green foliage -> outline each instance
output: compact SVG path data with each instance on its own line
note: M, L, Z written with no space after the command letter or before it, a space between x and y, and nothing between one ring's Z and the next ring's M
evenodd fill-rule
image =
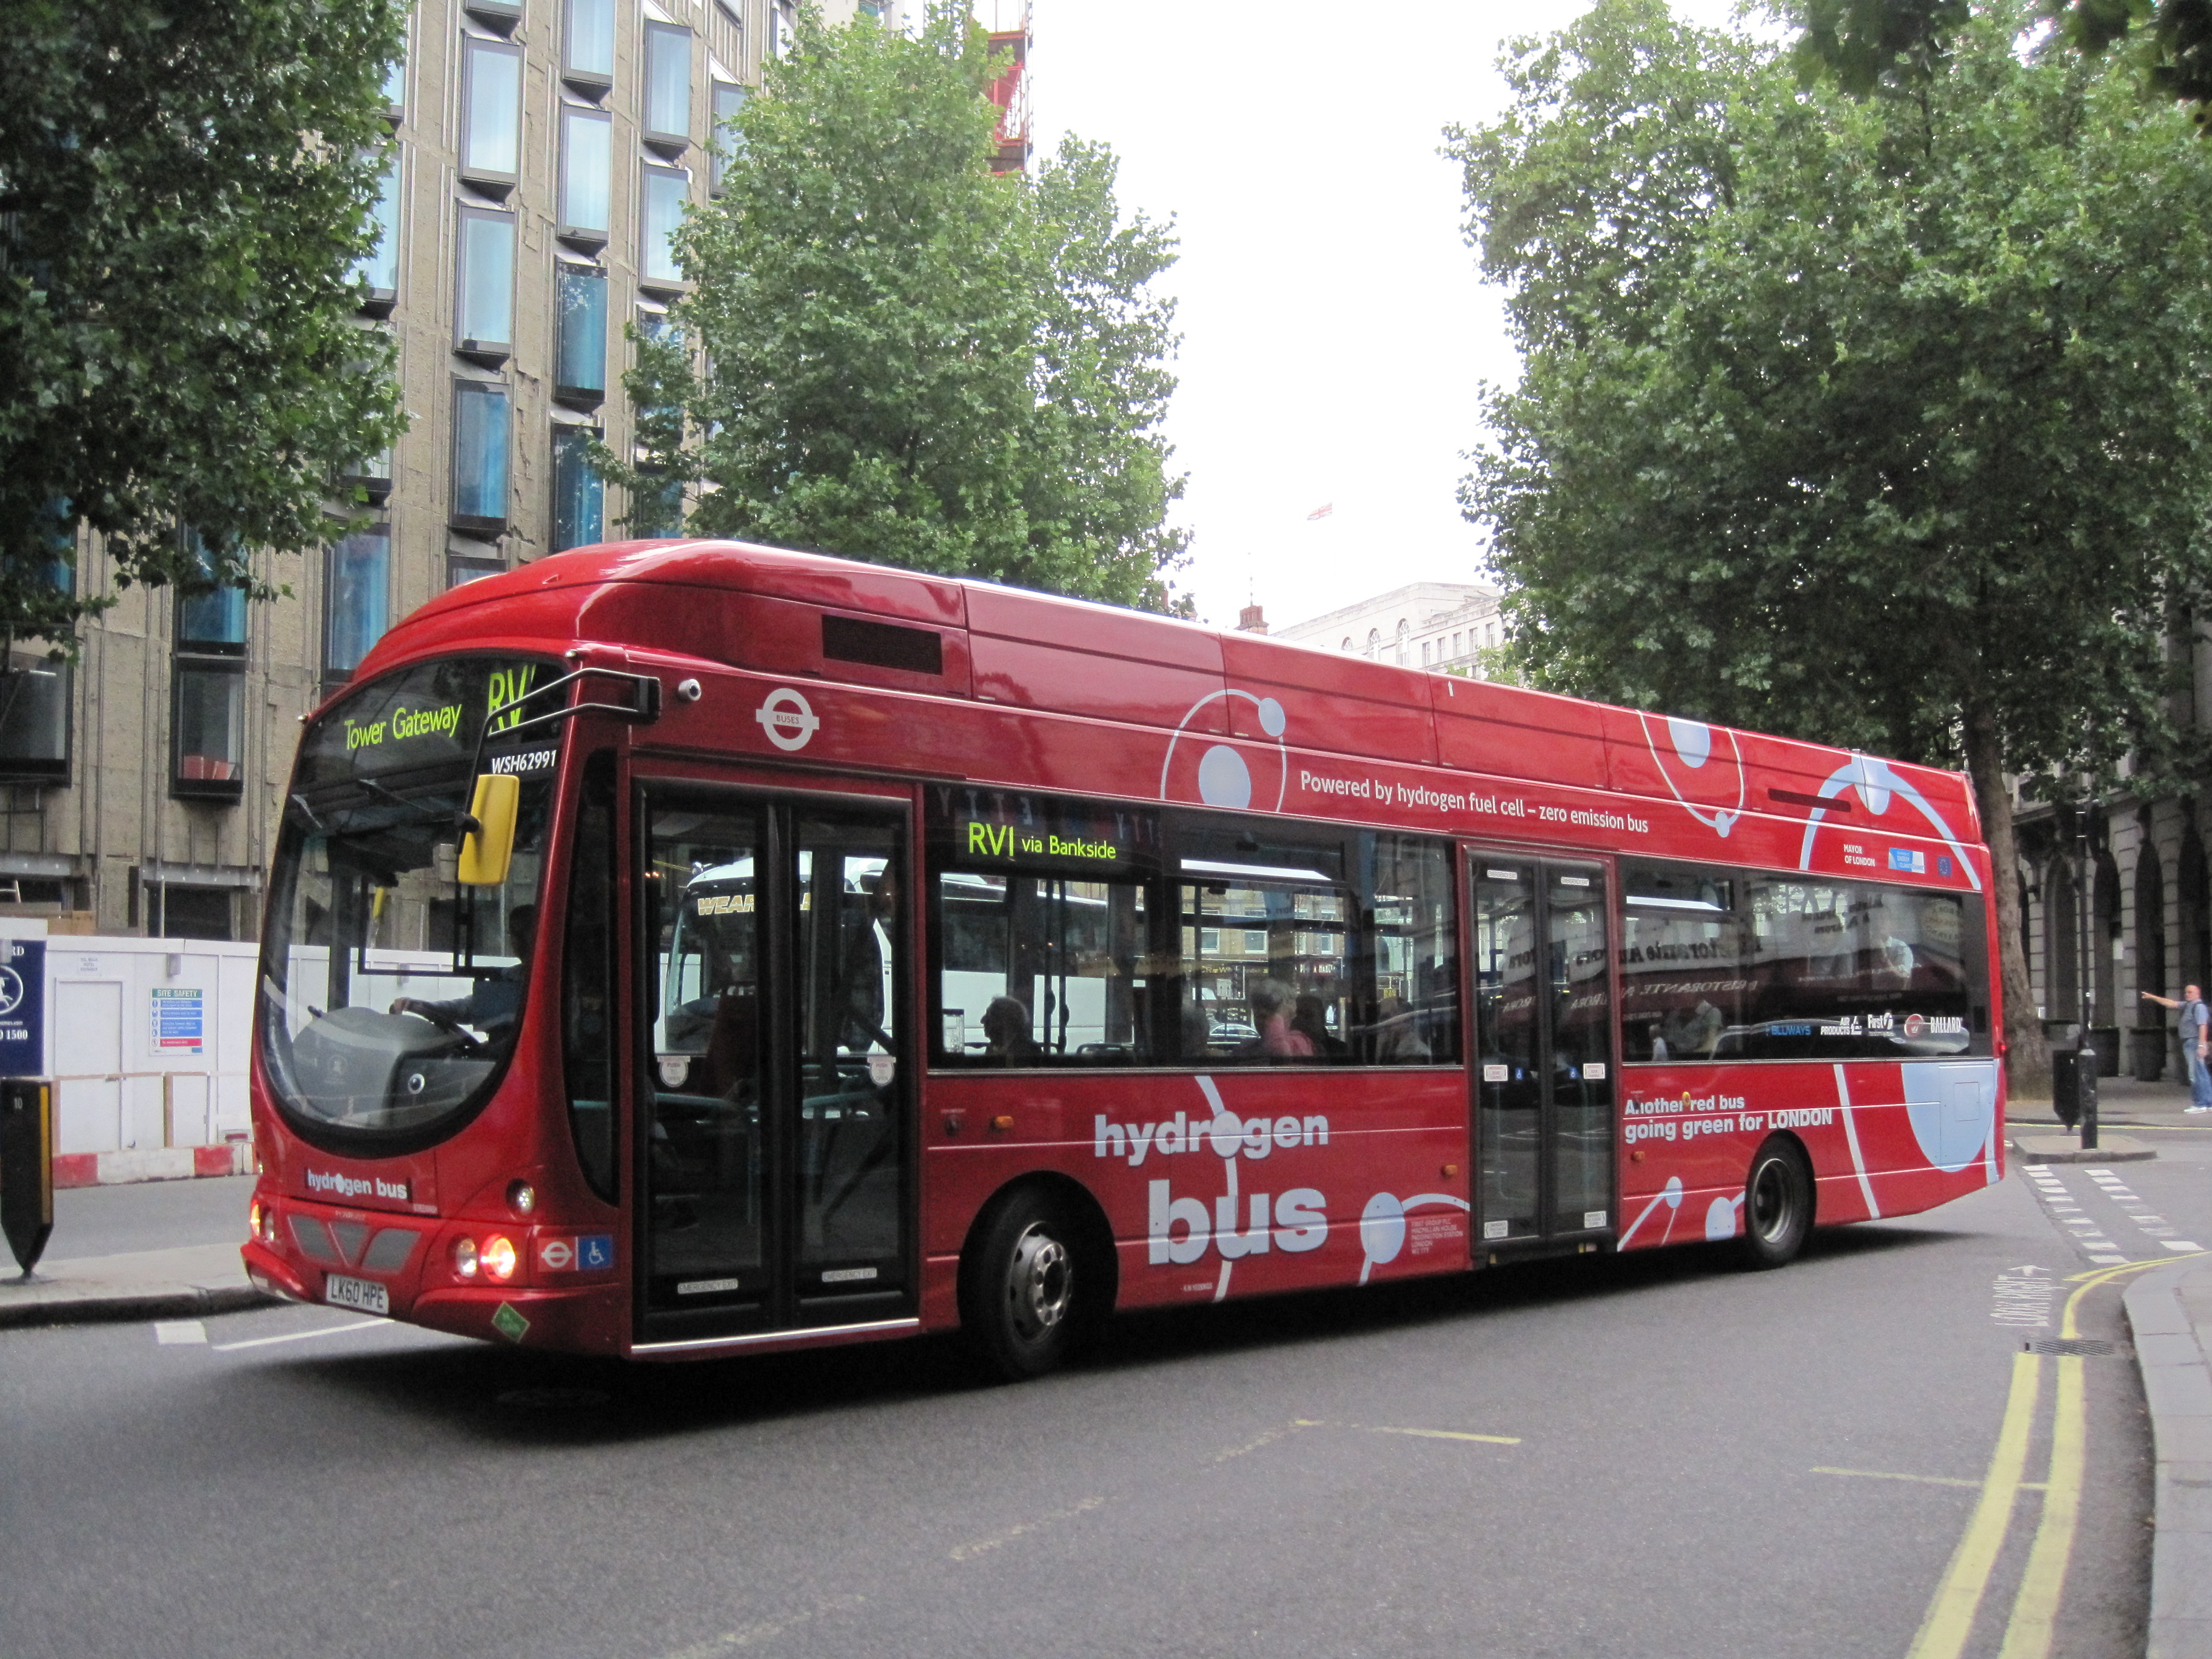
M303 550L327 538L325 503L341 465L385 445L399 428L388 342L359 329L350 264L374 242L370 216L385 140L383 66L399 53L404 10L397 0L16 0L0 33L0 78L9 100L0 130L0 636L37 635L68 647L81 619L113 601L58 588L51 573L82 524L104 535L118 583L235 584L267 598L246 566L246 549ZM211 553L206 564L178 539L179 521L197 526Z
M2154 775L2173 746L2166 640L2212 579L2212 154L2175 140L2188 125L2106 65L2017 55L2023 10L1987 5L1954 37L1948 62L1916 97L1859 100L1823 86L1801 89L1789 62L1674 26L1647 0L1604 0L1546 52L1523 54L1513 113L1458 144L1489 274L1505 282L1526 363L1520 386L1490 396L1495 440L1462 489L1469 514L1491 528L1519 657L1536 684L1970 769L2000 866L2000 920L2010 908L2008 773L2044 774L2053 790L2109 775L2123 753ZM1711 118L1668 136L1603 141L1621 114L1689 98ZM1624 227L1658 226L1624 285L1605 258L1567 266L1560 253L1619 245Z
M963 6L937 6L918 39L885 31L864 16L835 31L803 15L793 53L768 68L764 87L737 118L720 198L688 219L678 246L693 289L659 338L642 340L628 388L640 410L641 469L601 451L603 471L638 495L671 479L702 483L688 528L1159 609L1174 606L1164 576L1182 560L1184 536L1164 522L1182 487L1156 430L1171 391L1172 307L1146 288L1174 259L1171 235L1140 216L1121 223L1113 194L1115 161L1103 147L1070 142L1031 180L990 173L997 112L985 96L995 65Z
M1968 24L1970 0L1802 0L1802 32L1795 50L1802 79L1831 75L1847 90L1863 96L1880 86L1910 87L1924 81L1943 64L1952 38ZM2057 22L2060 39L2090 57L2133 36L2134 55L2146 91L2197 106L2195 117L2202 126L2212 105L2212 0L2050 0L2041 9Z

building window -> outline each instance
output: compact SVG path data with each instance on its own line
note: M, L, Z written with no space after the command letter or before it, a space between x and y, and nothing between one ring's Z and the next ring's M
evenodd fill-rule
M355 275L364 286L361 309L379 315L387 313L395 302L399 255L401 149L396 142L389 148L380 177L378 198L371 216L377 234L374 246L355 263Z
M720 195L727 160L743 152L743 139L732 125L744 107L749 94L745 87L718 80L713 82L713 106L714 125L709 174L710 193Z
M520 21L524 13L520 0L465 0L464 9L474 18L503 32Z
M512 410L505 384L459 380L454 383L451 523L454 527L477 533L495 534L507 528Z
M196 595L180 591L177 595L175 636L178 651L185 653L243 657L246 641L246 596L237 586L219 586ZM187 550L195 556L203 573L208 572L213 561L197 532L186 531Z
M452 556L447 560L447 591L485 577L502 574L506 568L504 562L495 556L471 557Z
M610 226L613 155L611 117L602 112L566 106L562 109L562 140L559 234L565 239L600 245L607 241Z
M604 484L587 458L590 446L599 434L591 428L562 426L553 431L553 552L592 544L605 540Z
M642 242L639 280L643 285L665 289L681 288L684 279L672 240L683 221L689 179L682 170L648 163L643 168Z
M342 476L344 483L359 488L370 501L380 503L389 496L392 486L392 448L388 445L382 450L351 463Z
M648 21L645 25L646 90L643 137L647 143L678 151L690 143L692 41L691 31L680 26Z
M66 662L51 662L35 654L15 653L0 670L0 780L65 783L70 773L70 722L71 668Z
M172 731L172 794L179 798L236 800L242 794L244 763L244 659L193 658L180 653L174 661Z
M558 331L555 394L562 400L596 406L606 391L608 280L603 272L563 267L557 272Z
M1424 641L1421 645L1421 664L1425 667L1431 665L1431 644Z
M522 55L520 48L508 44L471 38L465 41L464 123L460 172L466 180L501 190L512 187L519 176Z
M344 537L326 553L324 671L326 681L342 682L348 678L380 637L389 624L390 527L380 524Z
M463 206L460 214L455 326L456 349L466 354L502 360L512 349L516 224L512 213Z
M158 881L146 882L149 938L228 941L236 937L234 921L234 890L223 887L187 885Z
M615 63L615 0L566 0L563 35L563 77L574 84L602 92L611 86Z
M407 45L404 37L399 53L387 65L383 85L388 118L396 125L404 119L407 77Z
M673 538L683 534L683 491L680 481L670 479L659 482L641 481L644 486L632 492L630 517L627 526L629 535L641 538Z

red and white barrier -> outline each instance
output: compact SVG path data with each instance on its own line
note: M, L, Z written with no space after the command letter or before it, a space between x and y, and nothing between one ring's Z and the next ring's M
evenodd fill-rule
M249 1174L255 1170L252 1143L241 1140L211 1146L58 1154L53 1160L53 1184L56 1188L73 1188L102 1185Z

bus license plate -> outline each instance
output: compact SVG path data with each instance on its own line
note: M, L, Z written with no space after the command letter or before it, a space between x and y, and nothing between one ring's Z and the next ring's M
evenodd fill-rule
M329 1304L353 1309L381 1316L389 1316L388 1292L385 1285L332 1273L325 1276L325 1300Z

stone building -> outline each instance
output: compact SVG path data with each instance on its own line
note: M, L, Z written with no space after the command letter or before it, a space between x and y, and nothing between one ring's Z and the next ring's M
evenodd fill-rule
M402 62L386 83L393 135L376 252L362 263L362 325L395 334L408 432L360 470L374 522L309 557L260 556L260 574L291 590L287 599L249 607L231 593L185 602L170 590L131 589L85 630L82 662L71 668L19 649L0 686L0 915L46 916L53 932L251 939L301 719L345 678L391 623L448 587L614 534L636 509L586 468L585 444L603 434L617 450L629 441L624 324L651 331L684 289L668 244L687 204L706 202L718 187L714 132L758 83L763 60L788 46L793 17L788 0L416 0ZM79 548L76 581L94 592L112 590L112 571L95 542ZM833 24L864 9L900 27L901 0L824 0ZM640 534L675 519L672 503L646 504Z
M1458 671L1482 678L1483 653L1503 643L1499 590L1479 584L1428 581L1410 584L1276 630L1274 635L1395 665Z

